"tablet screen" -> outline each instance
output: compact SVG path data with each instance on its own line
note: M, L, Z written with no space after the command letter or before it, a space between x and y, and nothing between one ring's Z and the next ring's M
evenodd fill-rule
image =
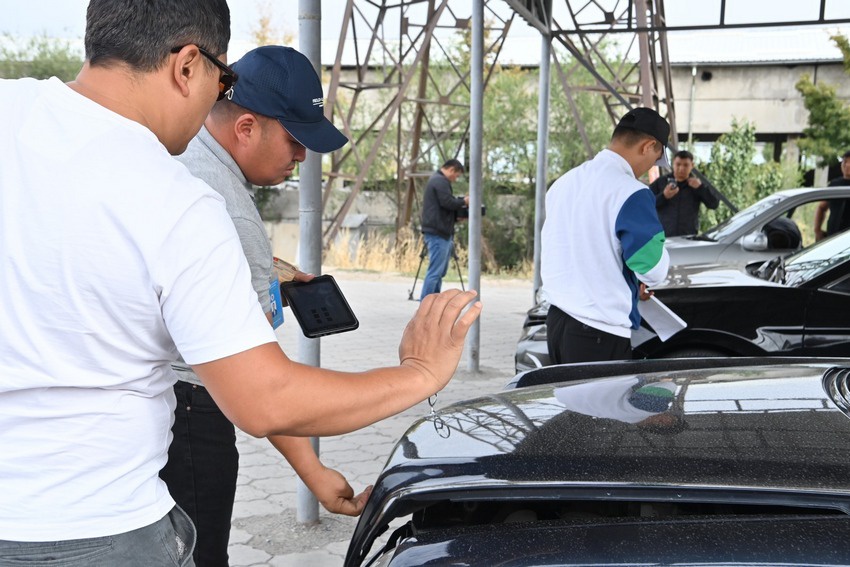
M309 282L287 282L281 285L281 290L286 296L289 304L305 336L312 338L357 329L359 323L332 276L324 275L315 278Z

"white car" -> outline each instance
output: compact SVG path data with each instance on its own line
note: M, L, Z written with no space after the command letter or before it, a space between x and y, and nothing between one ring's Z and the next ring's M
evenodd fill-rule
M813 223L813 218L802 218L798 210L802 206L811 203L834 199L850 199L850 187L831 187L827 188L803 188L783 190L770 195L734 215L722 223L699 235L671 237L667 239L665 245L671 257L671 265L710 264L730 264L742 267L754 261L771 259L779 255L786 255L801 248L802 242L797 224L799 220L807 224ZM789 226L796 234L789 234ZM787 230L771 230L779 228Z

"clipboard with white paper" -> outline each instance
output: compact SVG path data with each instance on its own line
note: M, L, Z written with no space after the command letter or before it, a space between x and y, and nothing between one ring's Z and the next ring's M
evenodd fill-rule
M638 310L641 316L652 328L661 341L665 341L681 330L687 327L687 323L677 315L653 295L648 300L642 301L638 301Z

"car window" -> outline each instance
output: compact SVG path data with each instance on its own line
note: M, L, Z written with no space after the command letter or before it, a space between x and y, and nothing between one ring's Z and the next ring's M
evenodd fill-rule
M762 199L749 207L740 211L722 223L705 232L703 236L709 239L717 241L726 237L739 230L740 228L765 211L774 207L779 203L787 198L785 195L771 195Z
M797 286L809 281L837 265L850 260L850 232L845 232L827 239L788 257L785 261L784 269L785 283L790 286Z
M834 292L846 294L850 295L850 277L845 277L845 278L828 286L829 290Z

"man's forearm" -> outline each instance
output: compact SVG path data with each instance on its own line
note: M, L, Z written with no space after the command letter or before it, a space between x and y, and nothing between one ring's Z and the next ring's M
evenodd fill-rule
M713 188L706 184L701 184L696 190L698 196L706 207L713 210L719 208L720 200Z
M264 437L275 434L299 436L335 435L355 430L400 412L436 393L446 385L456 370L467 332L481 312L480 302L469 305L476 295L474 291L449 290L439 294L432 294L423 300L416 314L406 327L399 348L400 365L357 373L345 373L303 365L290 360L276 343L267 343L237 354L193 367L225 415L239 428L253 436Z
M277 435L267 437L270 442L285 458L305 484L315 492L308 481L312 474L319 470L324 466L316 454L308 437L296 437Z
M270 343L224 359L193 367L228 418L243 431L258 437L273 435L310 436L336 435L358 429L400 412L435 393L439 386L417 370L403 366L377 369L359 373L345 373L299 364L287 358L277 344ZM253 368L246 374L244 368Z
M823 233L823 224L828 208L828 202L819 202L815 210L814 227L816 233Z

